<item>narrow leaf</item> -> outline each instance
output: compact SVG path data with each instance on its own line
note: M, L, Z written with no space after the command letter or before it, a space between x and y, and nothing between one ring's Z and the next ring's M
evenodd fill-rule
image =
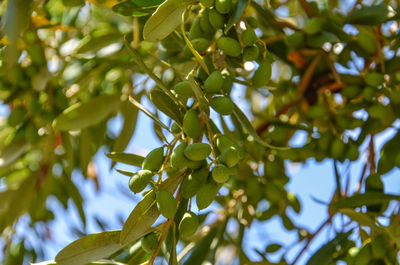
M232 15L230 15L228 22L225 29L225 33L227 33L232 26L239 20L243 13L248 3L248 0L238 0L238 1L235 7L233 8L235 9Z
M136 107L143 112L152 119L156 122L162 127L167 130L170 131L168 127L163 123L153 114L149 111L142 105L133 98L131 97L129 97L129 101Z
M347 21L347 23L351 24L368 25L372 26L381 24L382 23L388 18L389 10L388 11L388 6L384 4L379 5L362 7L354 12L348 16Z
M159 41L166 37L180 24L182 15L185 10L188 3L187 1L175 0L167 0L158 7L155 13L149 18L144 27L143 32L143 38L148 41Z
M119 162L135 166L140 167L141 167L144 157L135 154L123 153L112 152L108 154L105 155L113 161L115 162Z
M340 209L339 212L346 215L347 216L352 220L356 222L360 225L363 226L367 226L372 228L373 229L377 229L378 227L373 219L367 215L361 212L358 212L352 209L348 208L343 208L345 209Z
M195 80L192 72L190 75L189 73L188 79L190 83L192 89L199 104L201 111L205 112L209 117L210 112L209 102L208 101L202 90Z
M83 40L81 45L80 46L77 51L77 53L80 53L95 52L105 47L114 43L122 41L122 36L120 33L110 32L111 33L104 34L100 36L89 36Z
M137 16L135 17L145 16L149 14L153 13L157 6L153 6L143 7L136 5L138 4L133 3L130 1L124 1L112 7L112 10L117 13L124 16Z
M113 151L116 152L123 152L129 143L131 139L132 138L136 128L137 119L138 115L138 108L137 108L128 100L127 100L121 103L121 115L122 113L124 119L123 126L118 137L115 142L113 146Z
M152 102L156 107L156 108L164 113L169 117L179 124L182 125L182 121L183 117L182 115L183 111L179 108L179 106L175 104L174 100L169 97L170 96L166 94L162 91L157 89L154 89L150 91L150 99Z
M94 261L101 259L117 251L123 247L120 243L119 238L121 233L120 229L116 231L108 231L100 233L91 234L83 237L73 242L61 250L57 255L55 259L58 265L83 265L88 263Z
M113 112L119 108L120 102L120 95L118 94L116 95L104 95L90 100L90 101L82 103L77 103L68 108L53 121L53 127L57 130L61 130L65 131L70 130L79 130L94 125L99 122L103 120Z
M335 238L324 245L318 250L313 254L306 264L307 265L328 265L332 261L333 257L332 257L338 250L344 248L340 246L342 246L348 241L349 241L348 237L349 233L339 233Z
M273 146L267 143L259 136L254 128L251 123L246 116L236 104L234 104L234 109L233 113L235 116L239 121L243 127L254 139L256 141L265 147L273 149L282 150L286 150L290 148L288 147L279 147Z
M365 192L367 193L359 194L355 194L349 197L343 198L331 204L332 207L337 208L355 208L363 206L374 205L382 203L386 203L392 200L400 200L400 196L398 195L379 193L381 192Z
M0 168L5 168L12 164L13 163L24 154L28 147L28 144L24 137L17 137L8 145L3 148L0 153Z

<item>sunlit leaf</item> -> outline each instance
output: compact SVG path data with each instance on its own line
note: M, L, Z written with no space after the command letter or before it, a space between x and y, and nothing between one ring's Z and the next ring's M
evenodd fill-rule
M125 163L125 164L141 167L144 158L145 157L134 154L124 153L111 152L111 153L105 155L109 158L115 162Z
M77 103L68 108L60 115L53 121L53 127L57 130L65 130L63 131L72 130L70 131L79 130L94 125L103 120L112 113L118 110L120 103L120 95L119 94L115 95L104 95L90 100L90 101L82 103Z
M120 230L116 231L109 231L98 233L88 235L77 240L73 242L61 250L57 255L55 259L58 265L83 265L89 263L89 262L98 260L107 256L115 252L123 247L120 243L119 239L121 232Z

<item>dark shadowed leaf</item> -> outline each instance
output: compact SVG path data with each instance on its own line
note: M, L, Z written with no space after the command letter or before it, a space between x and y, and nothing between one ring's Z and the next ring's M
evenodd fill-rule
M183 113L179 106L175 104L174 100L170 98L170 96L166 94L162 91L157 89L153 89L150 93L150 98L152 102L157 108L157 109L161 111L176 122L181 125L182 125Z
M379 4L381 5L370 6L366 6L362 7L351 14L348 17L346 22L350 24L369 25L371 26L378 25L384 22L388 17L389 12L388 7L388 6L384 4Z
M339 233L335 238L324 245L318 250L313 254L306 264L307 265L329 265L333 258L333 256L338 250L342 248L341 246L345 244L345 243L350 240L348 239L349 233Z
M392 200L400 200L400 196L398 195L379 193L381 192L366 192L362 194L355 194L349 197L347 197L343 198L332 204L331 205L332 207L337 208L355 208L360 207L366 205L375 205L377 204L390 202Z
M230 16L227 24L225 29L225 33L239 20L243 13L249 1L247 0L238 0L236 5L235 5L233 14L231 15Z

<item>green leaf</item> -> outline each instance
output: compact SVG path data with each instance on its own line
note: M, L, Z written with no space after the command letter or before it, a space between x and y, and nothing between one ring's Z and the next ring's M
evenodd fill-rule
M351 14L348 17L346 23L350 24L369 25L370 26L378 25L384 22L388 17L389 13L388 6L384 4L379 5L362 7Z
M105 47L114 43L122 41L122 36L120 33L110 32L111 33L104 34L100 36L89 36L85 38L82 42L81 46L78 48L77 53L82 53L95 52Z
M193 249L190 253L189 258L185 259L183 265L201 265L206 258L207 258L207 254L209 253L212 241L213 241L217 234L219 227L220 226L216 225L202 238L198 241Z
M227 33L232 26L239 20L243 13L248 3L248 0L238 0L238 1L235 7L234 6L234 11L232 15L230 15L228 22L225 29L225 33Z
M318 250L313 254L306 264L307 265L328 265L333 260L333 256L338 250L339 249L343 249L344 244L348 241L349 241L348 237L350 233L339 233L335 238L324 245Z
M86 178L89 164L93 155L92 148L91 144L92 144L89 130L85 129L83 129L82 131L81 129L79 148L79 155L80 165L82 172L82 173Z
M356 222L360 225L363 226L367 226L373 229L377 229L378 227L373 219L369 216L361 212L358 212L352 209L348 208L343 208L345 209L340 209L339 212L346 215L347 216L352 220Z
M144 157L134 154L124 153L120 153L112 152L108 154L105 155L113 161L127 164L139 167L141 167Z
M135 131L137 121L138 113L138 108L137 108L128 100L127 100L121 103L121 115L122 113L124 119L123 126L118 137L115 142L113 146L113 152L123 152L129 143Z
M0 233L7 227L12 225L15 220L27 210L33 198L34 193L33 193L37 179L35 175L31 175L31 176L25 179L17 188L13 189L9 189L3 192L0 192Z
M109 231L87 235L73 242L61 250L56 256L55 261L60 265L83 265L89 263L89 262L98 260L107 256L117 251L123 247L120 243L119 238L122 231L118 230L116 231Z
M183 13L190 1L174 0L167 0L158 7L156 11L148 20L144 26L143 33L143 38L148 41L159 41L166 37L180 25Z
M143 112L157 123L162 127L167 130L170 131L168 127L163 123L153 114L149 111L142 105L133 98L131 97L129 97L129 101L136 107Z
M17 62L20 52L18 48L17 42L21 34L27 27L30 21L31 13L32 0L11 0L7 2L7 8L5 13L2 17L3 30L8 39L10 45L5 48L4 53L2 60L4 64L7 74L4 76L13 83L17 82Z
M400 145L400 133L397 133L394 137L385 143L381 150L381 153L378 164L378 173L383 174L387 173L388 172L393 169L393 168L396 164L396 158L399 152L398 146Z
M359 194L355 194L349 197L347 197L340 199L332 204L331 205L332 207L337 208L355 208L363 206L373 205L390 202L392 200L400 200L400 196L398 195L379 193L381 192L364 192L366 193Z
M243 127L247 132L249 134L253 137L255 141L268 148L280 150L286 150L290 148L288 147L276 147L271 145L267 143L259 136L254 128L251 123L246 116L236 104L234 104L234 108L233 113Z
M24 137L17 137L9 144L3 148L0 153L0 169L5 168L9 166L22 156L28 148L28 144Z
M151 189L145 196L136 206L129 216L122 229L120 240L122 244L126 244L136 240L146 234L151 227L153 223L157 220L160 214L156 204L156 198L155 191ZM160 185L159 189L165 189L172 193L174 193L177 187L187 173L179 171L173 176L167 179Z
M202 90L194 78L193 73L191 73L190 75L189 73L188 79L190 83L192 89L199 104L201 111L205 112L209 117L210 112L209 102L208 101Z
M53 121L53 126L56 130L60 130L65 131L72 130L70 131L79 130L94 125L103 120L113 112L119 109L120 101L120 94L115 95L103 95L90 100L90 101L82 103L77 103L68 108Z
M139 6L131 1L127 0L129 1L125 1L113 6L112 10L117 13L124 16L134 16L138 17L145 16L149 14L153 13L157 6L149 6L143 7Z
M170 96L166 94L162 91L158 89L154 89L150 91L150 99L157 109L161 111L176 122L181 125L182 125L183 116L183 112L178 105L175 104L174 100L170 98Z

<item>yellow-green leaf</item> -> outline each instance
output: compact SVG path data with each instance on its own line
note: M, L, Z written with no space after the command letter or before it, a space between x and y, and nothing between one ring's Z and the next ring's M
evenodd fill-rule
M116 231L109 231L87 235L73 242L61 250L56 256L55 261L60 265L83 265L88 263L94 261L101 259L117 251L123 247L120 243L119 238L122 231L118 230Z
M119 109L120 101L120 95L119 94L115 95L103 95L93 99L87 102L81 103L77 103L68 108L53 121L53 127L57 130L61 130L65 131L70 130L79 130L94 125L103 120L113 112Z
M159 6L153 15L149 18L144 27L143 32L143 38L148 41L157 41L161 40L166 37L180 24L182 15L188 4L188 1L174 0L168 0Z
M135 166L140 167L141 167L144 157L135 154L123 153L116 152L112 152L108 154L105 155L109 158L115 162L119 162Z

